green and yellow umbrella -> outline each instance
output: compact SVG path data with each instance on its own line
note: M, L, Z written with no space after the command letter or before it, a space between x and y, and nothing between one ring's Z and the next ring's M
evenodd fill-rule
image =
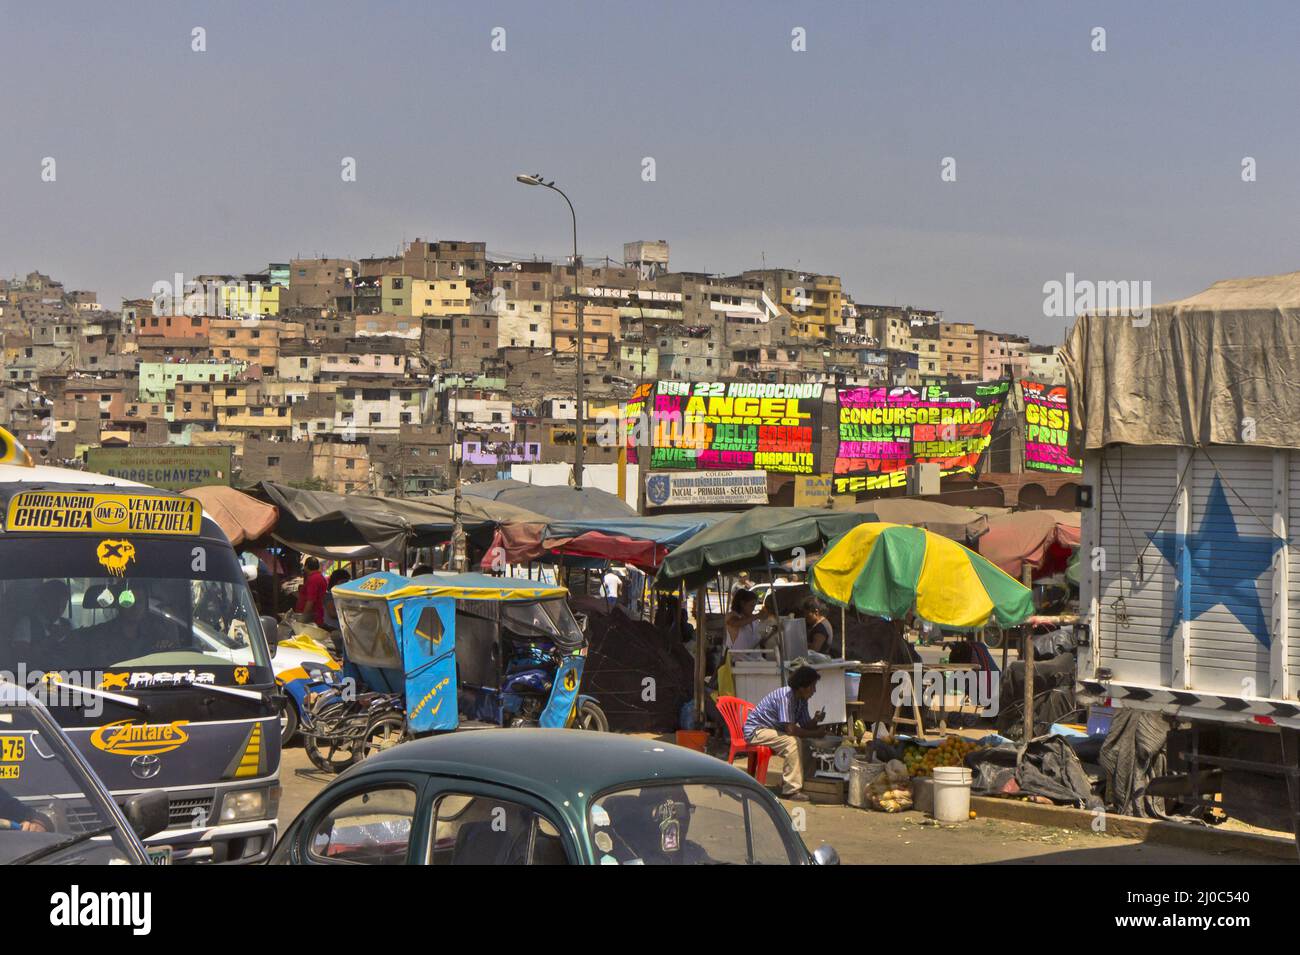
M832 543L812 570L812 591L838 606L851 606L868 615L901 620L911 609L922 619L946 628L973 630L984 626L992 618L1004 628L1021 624L1034 612L1032 591L986 559L957 542L917 527L875 522L855 526Z

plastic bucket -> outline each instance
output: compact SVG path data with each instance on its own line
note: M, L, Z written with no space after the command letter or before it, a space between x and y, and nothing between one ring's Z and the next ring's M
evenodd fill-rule
M970 769L963 767L936 767L933 771L933 815L938 822L955 823L969 820L972 773Z

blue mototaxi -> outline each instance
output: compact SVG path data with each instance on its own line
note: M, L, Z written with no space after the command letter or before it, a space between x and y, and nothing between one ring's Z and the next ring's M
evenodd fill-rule
M595 700L579 693L587 650L585 634L568 606L566 589L524 579L499 578L480 574L431 574L410 578L383 571L341 584L332 590L344 647L344 679L351 677L363 689L386 695L394 704L378 715L394 729L396 703L401 705L400 739L453 730L466 726L529 726L607 729L608 723ZM370 720L358 757L384 745Z

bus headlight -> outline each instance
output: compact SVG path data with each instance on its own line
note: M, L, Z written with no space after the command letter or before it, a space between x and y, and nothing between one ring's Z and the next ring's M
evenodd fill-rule
M230 791L224 795L219 819L221 823L228 823L261 818L265 815L267 807L265 789Z

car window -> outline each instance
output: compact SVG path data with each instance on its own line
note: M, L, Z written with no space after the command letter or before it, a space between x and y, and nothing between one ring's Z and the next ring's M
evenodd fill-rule
M627 789L605 795L595 801L590 812L590 833L602 864L792 864L793 860L777 817L759 798L733 785L691 784L661 784Z
M309 854L317 862L368 864L404 864L407 857L417 796L411 787L390 785L352 795L338 803L315 825L308 843Z
M440 796L435 804L429 860L433 865L566 865L568 861L560 834L550 820L528 807L492 796L451 793Z

